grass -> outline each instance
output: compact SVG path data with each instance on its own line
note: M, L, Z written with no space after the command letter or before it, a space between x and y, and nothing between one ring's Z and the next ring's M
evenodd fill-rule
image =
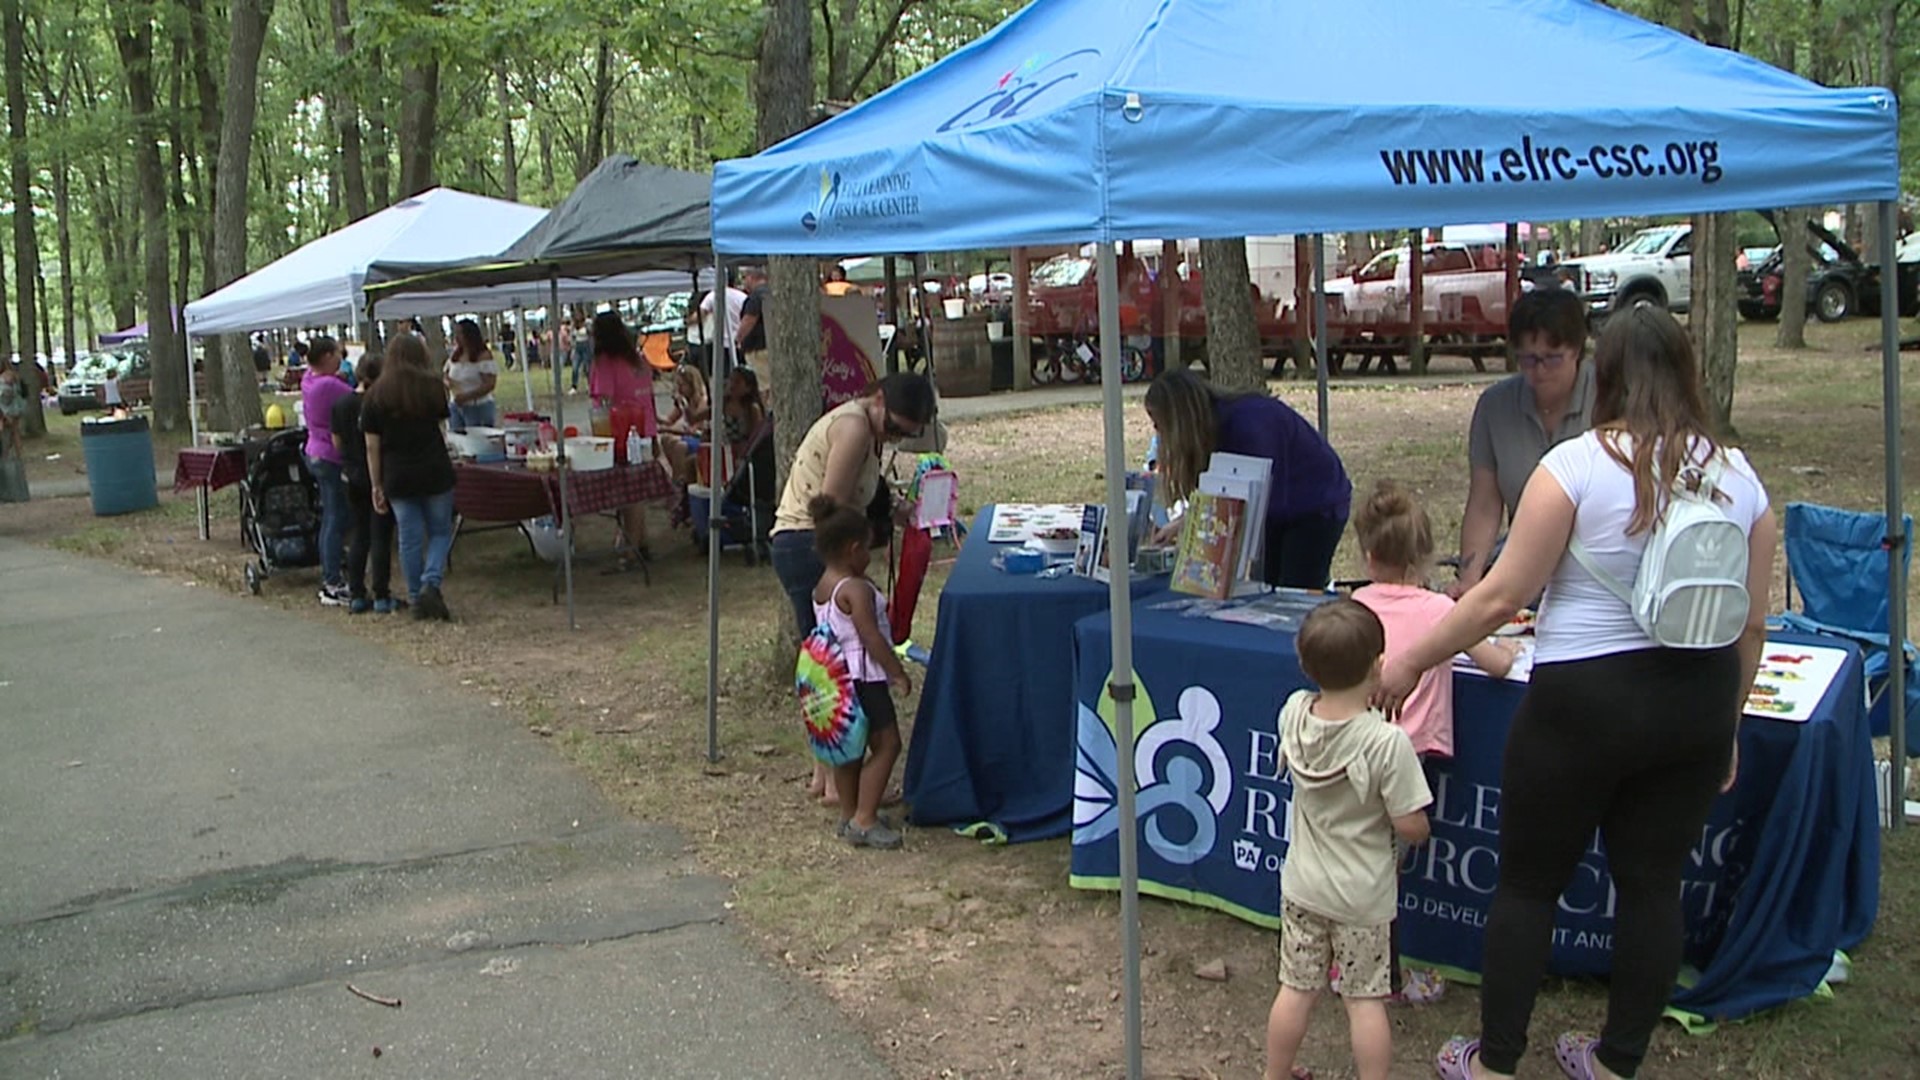
M799 789L811 769L794 730L787 670L769 658L785 605L769 573L728 554L722 576L721 761L705 760L706 564L656 516L654 583L586 571L579 579L579 634L548 601L550 572L512 532L462 538L447 589L460 621L448 626L349 618L313 605L310 576L268 581L264 603L359 634L504 700L634 816L679 825L705 867L736 882L736 913L771 958L830 992L903 1076L1115 1076L1120 1053L1118 904L1112 895L1068 889L1065 840L994 849L936 830L913 830L905 853L879 858L845 848L830 837L831 813L809 804ZM1856 955L1855 977L1829 1000L1794 1005L1700 1038L1663 1026L1645 1074L1663 1077L1907 1077L1919 1046L1911 1018L1920 1007L1920 836L1910 830L1885 837L1880 924ZM1862 351L1878 328L1863 321L1810 329L1815 348L1797 355L1771 349L1771 327L1744 327L1737 421L1777 506L1802 498L1872 510L1881 497L1878 363ZM1273 971L1272 936L1225 916L1150 899L1142 906L1148 1066L1153 1075L1224 1076L1256 1072ZM1455 536L1465 492L1464 435L1477 388L1404 382L1387 389L1335 384L1331 416L1334 441L1358 485L1391 475L1419 490L1441 537ZM966 513L989 501L1084 501L1102 495L1099 410L1083 405L954 422L953 452ZM99 522L53 506L43 535L66 547L240 591L232 497L216 496L214 542L194 541L190 498L167 497L162 511ZM1434 1007L1394 1011L1401 1077L1429 1075L1424 1056L1449 1033L1474 1030L1476 993L1459 989ZM1542 997L1534 1032L1545 1042L1562 1027L1595 1023L1605 998L1593 984L1554 982ZM1334 1009L1324 1009L1307 1048L1320 1075L1340 1075L1346 1033ZM935 566L916 618L915 638L930 642L944 568ZM1135 404L1126 417L1129 460L1139 460L1148 428ZM1275 392L1310 415L1313 387L1286 381ZM1194 966L1224 958L1232 975L1225 984L1195 980ZM607 530L596 524L583 534L581 550L597 553ZM1528 1075L1556 1075L1549 1054L1534 1053ZM1346 544L1335 574L1355 574L1358 554ZM518 373L506 373L501 400L519 402ZM1920 425L1920 392L1904 418ZM1909 381L1920 375L1920 357L1905 364Z

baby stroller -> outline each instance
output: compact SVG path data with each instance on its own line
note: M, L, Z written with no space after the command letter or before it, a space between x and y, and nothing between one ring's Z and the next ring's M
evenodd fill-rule
M242 539L258 558L244 568L245 583L252 594L260 595L263 581L274 573L319 565L318 533L321 514L318 487L304 459L305 429L294 429L276 433L265 440L246 444L247 468L240 486Z

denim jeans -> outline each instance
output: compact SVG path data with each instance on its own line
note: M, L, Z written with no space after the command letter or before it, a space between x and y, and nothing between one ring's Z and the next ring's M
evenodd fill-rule
M321 517L318 536L323 584L329 586L344 586L343 565L348 512L346 485L340 464L308 456L307 465L317 484L321 506Z
M797 628L802 636L811 632L815 624L812 601L814 590L826 570L814 547L815 534L811 529L774 533L771 538L771 563L776 576L793 609Z
M407 585L409 603L416 602L422 590L429 586L438 587L442 584L453 539L454 492L450 489L440 494L413 498L393 498L389 500L396 524L401 562Z
M449 430L457 433L464 432L470 427L497 427L497 404L495 400L490 399L484 402L465 405L449 404Z

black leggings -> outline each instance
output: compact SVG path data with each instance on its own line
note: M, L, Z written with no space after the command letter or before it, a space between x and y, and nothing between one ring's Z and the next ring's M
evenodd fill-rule
M370 489L347 484L349 515L346 556L346 575L351 598L382 600L390 598L390 582L395 530L392 514L378 514L373 509ZM371 569L371 591L367 578Z
M1495 1071L1513 1074L1526 1048L1528 1026L1538 987L1548 968L1557 903L1597 828L1601 832L1617 897L1608 1011L1597 1057L1620 1076L1634 1076L1672 991L1682 958L1684 924L1680 898L1682 872L1727 772L1737 721L1738 656L1732 647L1709 651L1652 649L1536 666L1507 741L1502 778L1499 883L1486 927L1481 1006L1483 1063Z
M1263 577L1268 585L1321 590L1329 584L1331 564L1346 527L1346 514L1328 515L1300 519L1278 526L1269 521L1265 539Z

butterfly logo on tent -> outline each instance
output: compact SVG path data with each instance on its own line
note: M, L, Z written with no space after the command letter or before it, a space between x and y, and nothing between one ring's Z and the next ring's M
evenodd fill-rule
M1225 752L1215 735L1222 717L1218 701L1210 691L1198 686L1186 688L1178 700L1177 716L1156 718L1152 703L1142 686L1135 714L1148 720L1138 733L1133 758L1137 794L1135 810L1146 844L1159 858L1172 865L1193 865L1208 856L1217 842L1220 815L1225 812L1232 793L1233 774ZM1083 704L1078 708L1073 843L1082 846L1100 841L1120 829L1117 737L1114 732L1111 697L1103 693L1098 713Z
M1044 52L1031 55L1019 65L1003 73L988 92L970 103L939 126L937 132L968 129L986 124L1015 119L1038 99L1057 88L1077 81L1089 60L1098 60L1101 51L1090 47L1076 50L1056 57Z
M801 225L809 233L816 233L820 226L830 219L839 200L842 178L840 173L822 167L819 176L819 190L814 208L802 216Z

